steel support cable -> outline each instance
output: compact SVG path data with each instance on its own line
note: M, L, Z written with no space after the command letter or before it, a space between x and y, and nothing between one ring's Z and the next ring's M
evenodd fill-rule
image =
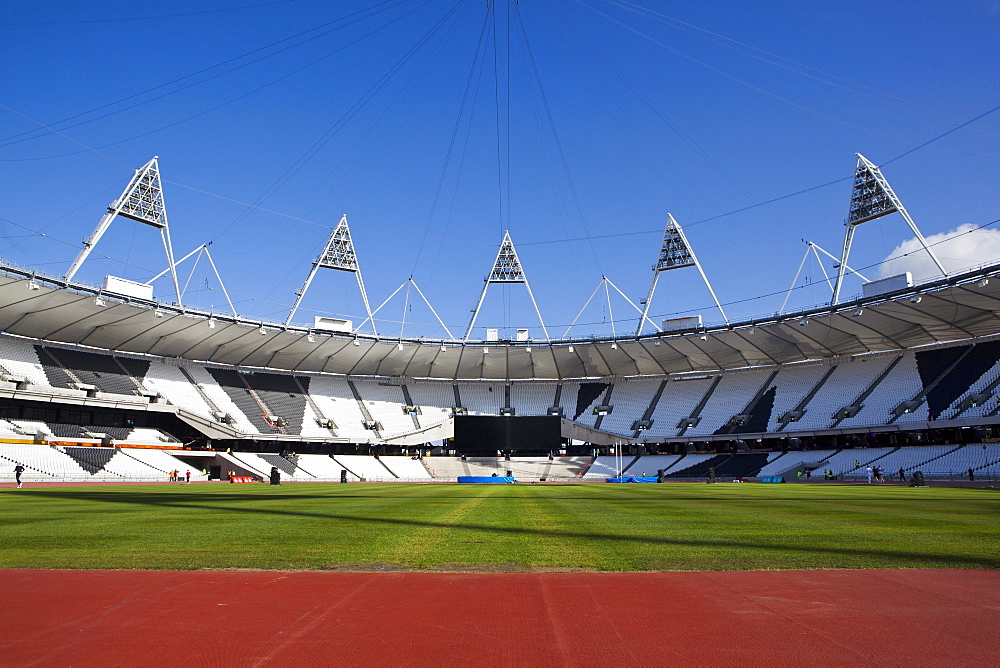
M0 25L23 26L41 26L116 23L146 21L188 17L211 14L224 13L284 4L289 4L301 0L271 0L273 1L247 5L189 12L133 17L126 17L103 19L66 20L62 21L0 21Z
M500 127L499 81L498 68L498 48L496 18L496 0L490 4L490 12L492 27L493 57L495 120L496 146L498 211L499 233L502 239L504 233L502 168Z
M994 220L928 244L929 247L934 247L961 237L993 226L1000 223L1000 218ZM723 304L727 307L785 294L789 292L788 288L743 299L730 301ZM854 268L859 272L870 270L887 263L915 253L923 253L925 249L921 248L912 252L897 256L892 256L865 266ZM826 278L815 280L793 288L795 290L826 284ZM668 315L678 315L702 311L715 306L713 304L694 308ZM661 314L650 317L656 318L663 317L669 314Z
M473 93L470 108L469 120L466 126L454 185L451 194L448 211L445 217L445 223L441 238L442 242L448 239L448 233L454 216L454 212L457 201L469 146L469 139L472 133L474 117L485 69L486 53L486 48L484 45L483 56L480 60L479 69L475 79L476 83ZM444 245L440 243L431 266L436 268L439 264ZM485 244L495 248L495 243Z
M450 28L448 33L440 42L425 64L422 72L414 76L408 84L404 86L391 103L381 112L371 128L367 132L354 146L355 150L367 138L369 147L384 131L388 120L379 128L375 129L382 120L393 116L401 105L417 86L458 28L461 18ZM302 264L317 256L316 252L310 251L310 255L295 263L290 271L280 280L272 284L272 289L265 295L265 299L278 290ZM347 161L346 157L331 170L339 170ZM346 173L331 187L335 188L346 175ZM472 6L471 3L461 17L467 15ZM362 158L359 154L354 160L354 165ZM325 241L318 246L318 251L325 247ZM302 309L319 313L318 309ZM374 128L374 136L368 137Z
M551 190L556 195L555 202L559 220L564 229L566 238L570 238L578 226L571 223L572 214L571 207L567 202L565 196L561 196L567 189L560 184L560 174L550 133L546 133L537 87L534 85L527 58L523 56L525 49L522 35L518 31L516 35L522 56L520 59L523 70L522 77L526 84L527 96L531 104L531 110L536 128L538 132L538 147L536 152L543 157ZM569 259L573 264L576 273L581 275L592 268L582 266L580 254L570 253Z
M598 49L577 30L573 27L571 23L547 2L546 4L552 13L569 29L629 88L658 118L711 167L715 170L738 191L752 202L757 203L757 199L747 190L705 150L677 124L660 110L647 95L643 92ZM787 226L784 222L769 211L769 216L780 225Z
M61 154L17 159L0 159L0 162L27 162L60 158L80 154L90 150L107 148L129 142L185 123L222 108L261 91L322 62L345 50L429 5L434 0L428 0L422 4L380 26L360 37L348 43L340 45L322 56L248 91L226 101L174 122L124 139L94 147L89 147L83 150ZM58 131L54 133L67 136Z
M686 195L674 187L672 180L667 178L660 170L658 165L647 155L643 145L635 141L626 131L622 118L628 121L633 130L645 140L646 146L655 147L655 142L641 128L639 124L629 118L617 95L609 94L595 96L608 110L610 115L615 116L614 112L608 103L609 99L616 106L621 114L620 118L616 117L615 121L622 130L624 136L630 140L638 151L646 158L652 168L675 194L683 199L687 199ZM574 37L582 43L607 66L612 67L597 47L559 13L555 11L549 3L544 4ZM670 157L661 152L660 159L667 163L676 170L678 177L686 183L688 188L697 194L704 201L710 201L710 197L700 189L698 183L687 178L685 169L678 169ZM590 74L592 84L596 90L602 85L589 69L581 68ZM571 45L564 38L563 43L569 51Z
M485 59L484 42L489 24L489 12L484 18L476 46L456 117L452 130L444 161L421 238L410 274L411 278L415 273L428 237L430 227L440 199L463 118L477 68L480 63L480 52ZM466 145L468 141L468 135L466 135Z
M339 118L283 173L243 212L212 239L214 241L226 233L243 220L262 202L271 196L286 183L303 167L365 106L426 43L430 38L455 12L463 1L459 0L412 45L408 51L374 84Z
M771 297L780 296L789 292L788 288L781 290L743 299L724 302L724 306L729 307ZM999 218L928 245L934 246L951 241L967 234L982 230L1000 223ZM697 313L708 309L715 308L715 304L707 304L702 306L689 308L683 311L657 314L648 316L652 318L662 318L668 316L677 316L689 313ZM806 282L791 289L798 290L818 286L827 285L827 279L823 278ZM899 259L904 256L894 256L866 266L858 268L858 272L876 268L890 261ZM587 322L583 323L576 323L575 326L601 325L605 323L599 322ZM625 322L637 322L639 318L632 317L621 319ZM922 247L914 253L924 253ZM792 314L781 314L786 318L790 318Z
M557 130L539 72L518 5L515 5L515 11L516 25L523 39L525 49L544 109L558 154L566 177L574 205L582 226L587 235L588 245L594 257L595 264L603 275L599 256L594 245L590 239L590 233L582 207Z
M284 43L347 20L378 8L377 14L383 12L393 0L383 0L376 4L266 45L155 86L56 121L49 122L45 126L56 126L161 89L267 50ZM342 28L361 21L369 17L362 17L341 26L337 26L302 41L210 77L138 103L61 129L66 130L120 113L157 100L217 78L298 47L325 36ZM14 141L10 140L39 131L35 128L0 139L0 145L6 146L37 138L37 136ZM404 3L411 0L400 0Z
M774 203L841 183L852 181L854 174L796 191L755 204L718 214L689 223L684 224L685 229L701 224L748 211L769 204ZM890 164L930 145L979 120L1000 110L1000 106L996 106L932 138L880 164L880 167ZM661 229L593 236L592 239L598 239L662 233ZM521 243L522 246L559 243L585 240L581 237L570 239L561 239Z
M753 203L758 203L758 199L734 177L692 138L662 112L656 104L602 54L595 49L595 53L605 64L617 76L680 138L686 143L711 167L741 194ZM728 77L752 87L752 85L717 69L651 37L624 23L588 5L580 0L574 0L578 4L618 25L639 35L669 51L704 66ZM767 215L774 221L791 232L790 226L768 210ZM557 16L562 16L554 9L548 5ZM563 18L564 23L569 23Z
M511 182L510 178L511 162L510 156L511 126L511 102L510 35L511 17L510 8L511 4L510 0L506 0L506 121L506 163L507 211L507 229L511 228Z
M760 61L833 87L850 92L864 92L874 99L882 98L898 104L926 112L930 115L957 120L956 115L934 109L894 95L768 51L662 13L627 0L604 0L610 4L619 6L636 14L645 13L658 22L690 33L707 35L709 40L741 53L740 47L763 55L744 54ZM796 67L808 72L799 71Z
M721 76L761 94L779 101L802 111L815 115L828 121L877 136L896 141L905 142L903 138L874 131L868 126L857 125L786 98L718 68L679 50L606 13L587 4L581 0L574 0L576 3L615 24L680 57L695 63Z
M4 222L25 230L35 235L78 249L81 245L52 236L0 216L0 222ZM1000 219L995 219L970 229L929 244L932 247L998 224ZM789 291L784 289L777 291L739 300L724 302L726 307L784 294ZM280 302L270 301L237 293L230 293L234 296L245 298L238 303L253 302L271 304L287 309L288 305ZM891 260L895 260L903 256L896 256L856 269L862 271L875 268ZM823 284L825 279L806 283L792 289L797 290ZM121 260L108 256L100 254L95 251L91 254L97 257L121 264L125 264ZM710 307L706 306L697 307L669 315L675 315L700 311ZM130 267L153 273L151 269L132 264ZM598 322L576 323L577 326L603 324ZM669 314L661 314L649 316L655 318L662 317ZM353 314L334 314L353 318ZM636 321L634 317L624 321ZM437 323L425 323L431 327ZM553 325L558 328L563 325Z
M413 76L410 80L380 112L362 136L347 150L341 152L343 156L316 185L315 189L326 186L338 171L346 165L351 169L356 166L380 137L433 66L434 62L441 54L447 44L458 30L461 22L471 9L471 4L450 29L447 34L437 45L432 53L426 60L419 74ZM345 170L323 194L330 195L351 172ZM322 205L318 203L308 210L311 212Z
M526 49L523 37L517 30L515 34L519 49L521 66L523 70L521 74L522 81L526 82L526 90L535 127L538 133L537 152L543 158L550 187L553 194L559 221L564 231L564 238L570 238L578 234L579 227L573 220L572 206L565 194L568 188L561 183L562 171L559 167L551 132L546 132L539 92L534 84L527 57L524 56ZM583 275L593 270L593 265L585 264L584 253L569 253L567 260L571 263L574 275Z

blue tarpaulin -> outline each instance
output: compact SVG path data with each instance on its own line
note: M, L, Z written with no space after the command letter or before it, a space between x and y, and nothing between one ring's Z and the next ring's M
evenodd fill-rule
M629 476L625 476L623 477L606 479L606 482L611 483L657 483L657 477Z
M500 476L459 476L456 480L460 483L515 483L515 477Z

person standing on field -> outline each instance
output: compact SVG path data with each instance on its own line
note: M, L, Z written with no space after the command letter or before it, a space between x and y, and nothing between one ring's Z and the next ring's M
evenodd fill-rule
M186 483L189 484L190 484L191 473L190 470L187 470L186 473Z
M25 471L25 467L18 461L14 469L17 488L21 488L22 484L21 475Z

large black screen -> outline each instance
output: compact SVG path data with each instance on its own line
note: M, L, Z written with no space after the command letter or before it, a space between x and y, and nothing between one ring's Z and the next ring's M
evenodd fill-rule
M455 449L462 453L473 453L494 454L498 451L547 451L558 450L561 443L560 418L556 416L460 416L455 416Z

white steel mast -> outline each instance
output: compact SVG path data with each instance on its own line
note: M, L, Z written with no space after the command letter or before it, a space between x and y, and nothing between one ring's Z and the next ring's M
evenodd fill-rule
M107 213L103 216L91 236L83 241L83 247L64 277L65 282L70 282L117 215L160 229L169 271L173 282L178 306L182 306L182 297L177 276L158 166L158 155L154 157L136 172L118 199L108 205Z
M657 262L653 267L653 276L648 294L642 312L636 334L641 334L644 324L649 321L648 314L661 272L693 266L696 267L724 320L728 325L729 321L710 283L708 278L696 256L681 227L669 212L663 238ZM652 323L659 331L660 328Z
M536 313L546 340L550 340L547 330L525 274L523 270L510 236L509 231L506 231L491 272L484 282L484 288L477 304L473 311L472 319L463 340L467 340L470 336L490 285L496 283L517 283L524 284Z
M848 217L845 223L846 229L842 254L832 297L831 304L838 303L844 277L856 227L864 223L896 212L900 213L911 229L918 241L931 258L943 276L947 278L948 274L881 172L879 168L858 152Z
M320 268L334 269L353 273L356 277L367 316L366 322L371 321L372 331L377 336L377 331L365 289L360 268L351 237L346 214L344 214L338 224L333 230L322 253L312 264L312 268L303 285L296 294L296 298L284 323L287 326L291 321L301 302L305 296L316 274Z

